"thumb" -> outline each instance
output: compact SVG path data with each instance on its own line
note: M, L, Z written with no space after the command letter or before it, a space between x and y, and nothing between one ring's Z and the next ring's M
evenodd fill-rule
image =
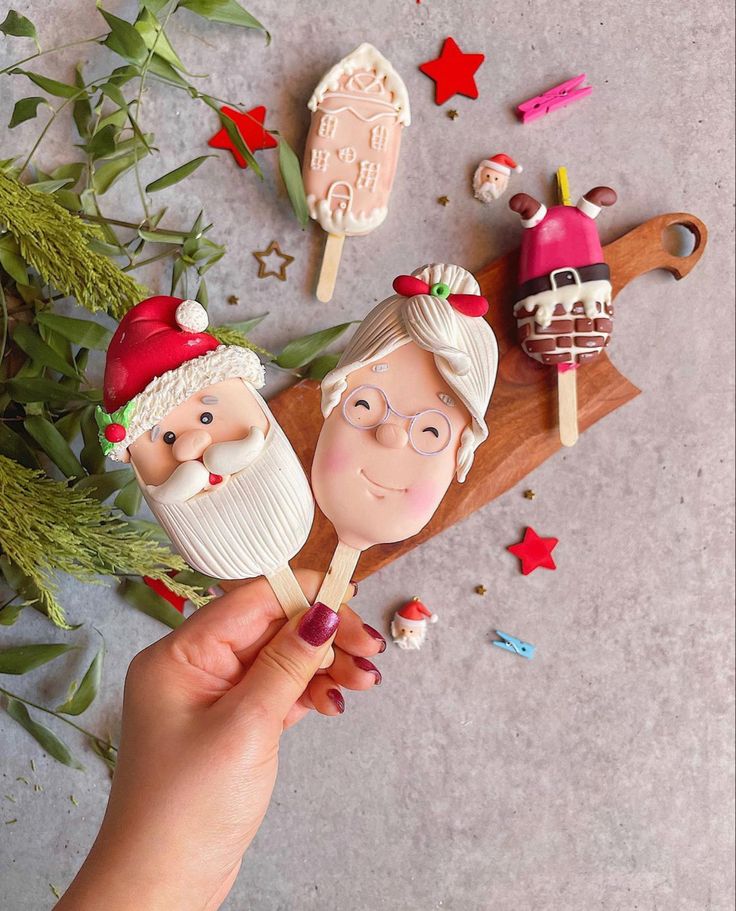
M316 602L310 609L287 622L271 640L261 649L250 668L236 688L240 704L251 708L260 713L264 712L281 723L317 671L340 622L340 616L324 604Z

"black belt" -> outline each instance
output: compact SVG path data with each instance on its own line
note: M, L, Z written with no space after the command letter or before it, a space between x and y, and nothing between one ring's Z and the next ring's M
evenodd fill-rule
M549 274L529 280L520 285L515 294L515 303L531 296L557 288L576 284L576 273L581 283L592 281L605 280L610 281L610 268L604 263L601 263L570 270L561 269ZM554 275L554 282L551 276Z

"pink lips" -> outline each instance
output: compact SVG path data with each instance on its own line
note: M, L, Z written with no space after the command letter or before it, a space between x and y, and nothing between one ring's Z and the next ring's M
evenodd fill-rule
M223 478L221 475L210 473L209 476L209 485L215 486L223 482Z

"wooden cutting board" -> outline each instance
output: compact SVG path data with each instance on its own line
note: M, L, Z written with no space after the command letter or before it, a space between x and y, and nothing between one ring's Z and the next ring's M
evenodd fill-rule
M500 360L497 380L488 414L489 439L476 451L473 467L465 483L453 483L433 519L421 533L408 540L394 544L374 546L362 555L355 577L364 578L465 517L508 490L560 448L557 421L556 371L541 365L524 354L518 344L511 300L516 286L517 252L512 252L492 262L476 275L484 296L491 302L487 317L498 339ZM605 247L605 260L610 265L614 298L633 278L655 269L666 269L678 280L688 275L702 256L707 243L707 227L696 217L683 213L673 213L652 218ZM580 433L635 397L640 391L615 369L605 352L577 373ZM319 384L305 380L277 395L269 404L292 443L308 474L321 425ZM336 544L335 531L319 510L308 542L292 565L325 571ZM672 225L684 226L694 235L694 250L684 258L670 253L663 245L664 232Z

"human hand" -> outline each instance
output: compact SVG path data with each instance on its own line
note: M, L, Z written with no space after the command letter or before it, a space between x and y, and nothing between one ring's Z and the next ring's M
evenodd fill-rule
M277 773L279 740L283 729L298 720L314 705L327 714L340 714L342 707L339 686L366 690L381 680L377 670L365 670L365 656L378 654L385 647L346 605L338 615L319 604L287 623L268 583L261 579L240 587L205 606L180 627L133 658L126 681L120 750L108 807L97 841L75 881L57 906L57 911L130 911L144 907L149 911L215 911L230 890L245 852L265 815ZM314 675L336 628L336 659L328 674ZM315 598L321 576L313 572L296 574L308 598Z

